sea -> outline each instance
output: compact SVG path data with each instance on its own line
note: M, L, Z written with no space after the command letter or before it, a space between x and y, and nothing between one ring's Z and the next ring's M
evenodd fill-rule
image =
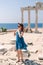
M0 29L2 27L8 29L17 29L18 25L18 23L0 23ZM35 23L31 23L30 26L31 28L35 28ZM43 27L42 23L38 23L38 28L42 28ZM24 27L27 27L28 25L28 23L23 23Z

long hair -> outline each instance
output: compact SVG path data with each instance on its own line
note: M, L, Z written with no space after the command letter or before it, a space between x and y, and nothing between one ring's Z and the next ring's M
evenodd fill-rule
M24 25L21 23L19 23L17 24L21 26L21 31L24 32Z

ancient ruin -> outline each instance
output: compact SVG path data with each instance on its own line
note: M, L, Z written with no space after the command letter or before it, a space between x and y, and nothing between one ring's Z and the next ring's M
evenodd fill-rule
M23 15L24 11L28 11L28 32L30 32L30 12L31 10L35 10L36 15L35 24L35 32L38 32L38 10L43 10L43 3L42 2L38 2L37 1L36 6L31 7L33 6L23 7L21 9L21 22L23 23L24 22Z

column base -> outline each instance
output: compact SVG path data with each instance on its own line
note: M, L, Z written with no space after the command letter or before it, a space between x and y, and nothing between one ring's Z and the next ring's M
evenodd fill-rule
M32 30L28 30L28 33L33 33L33 31Z
M35 33L42 33L37 30L35 30Z
M31 31L28 31L28 33L31 33Z

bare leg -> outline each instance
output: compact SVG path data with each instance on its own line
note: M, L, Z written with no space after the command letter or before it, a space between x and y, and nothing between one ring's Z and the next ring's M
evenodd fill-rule
M18 61L16 62L20 62L20 57L22 62L23 60L23 55L21 50L19 50L17 51L18 57Z
M20 49L21 60L23 60L23 54L21 50Z
M20 50L17 51L18 57L18 61L20 61Z

